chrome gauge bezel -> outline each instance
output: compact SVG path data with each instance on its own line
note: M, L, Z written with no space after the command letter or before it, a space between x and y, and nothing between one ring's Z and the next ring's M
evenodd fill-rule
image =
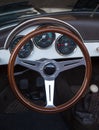
M9 45L9 50L11 54L12 52L14 48L13 46L12 48L13 41L14 43L16 39L20 38L21 41L21 37L22 38L26 35L17 35L17 36L13 38L13 39ZM33 44L33 40L31 39L28 41L31 42L31 46L29 51L28 54L27 54L23 56L22 57L19 53L18 56L20 58L26 58L30 55L33 50L34 46ZM16 46L18 44L13 45ZM26 44L25 43L25 45L26 45Z
M58 41L63 35L62 33L61 35L59 35L55 42L55 49L59 55L60 54L62 56L67 56L73 54L77 49L77 44L74 45L76 45L72 52L71 52L67 54L65 54L61 53L57 47L57 45L56 45ZM71 40L73 40L72 38ZM67 35L67 37L68 37L68 36Z

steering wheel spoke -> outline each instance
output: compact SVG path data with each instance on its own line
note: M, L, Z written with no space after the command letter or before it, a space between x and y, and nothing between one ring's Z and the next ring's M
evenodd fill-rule
M55 107L54 102L54 90L55 86L53 85L55 85L55 81L53 80L45 80L45 86L46 100L46 106L44 107L48 108L52 108Z
M27 68L31 70L36 70L34 71L40 72L40 66L41 62L39 61L31 61L17 58L17 64L18 64Z
M83 58L75 60L70 60L59 62L60 70L60 72L74 68L80 66L84 65L85 67L85 59Z

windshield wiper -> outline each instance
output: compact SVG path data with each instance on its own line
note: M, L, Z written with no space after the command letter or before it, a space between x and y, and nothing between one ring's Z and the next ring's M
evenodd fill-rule
M41 14L43 14L48 13L40 8L36 7L35 7L33 8Z
M99 5L98 3L95 9L94 9L90 16L91 17L93 17L95 13L99 7Z

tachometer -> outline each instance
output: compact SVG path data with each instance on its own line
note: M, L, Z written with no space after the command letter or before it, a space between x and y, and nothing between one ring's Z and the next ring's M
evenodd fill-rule
M44 49L48 47L52 44L55 39L55 33L49 32L45 33L43 33L35 37L34 38L34 42L37 47L40 48Z
M56 49L59 54L66 55L70 54L74 51L77 46L76 44L72 39L65 35L61 35L56 41L55 45L56 47Z
M29 40L20 50L18 54L19 57L21 58L25 58L29 56L33 49L33 44L32 40ZM11 43L9 47L10 52L12 52L15 47L17 44L24 36L20 35L16 37L15 37Z

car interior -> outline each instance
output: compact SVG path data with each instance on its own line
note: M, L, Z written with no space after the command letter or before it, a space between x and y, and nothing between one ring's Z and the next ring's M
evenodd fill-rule
M99 130L99 0L54 0L42 0L0 0L0 130Z

